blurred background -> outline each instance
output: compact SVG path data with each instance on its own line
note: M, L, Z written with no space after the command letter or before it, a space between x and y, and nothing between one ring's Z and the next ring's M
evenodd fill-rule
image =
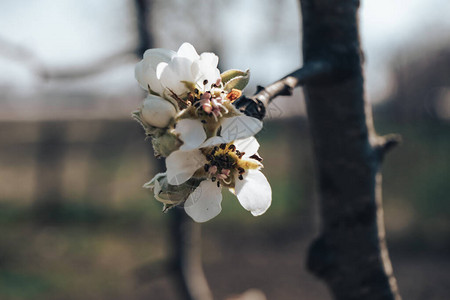
M199 52L212 51L220 57L219 67L222 71L232 68L252 70L252 79L244 93L251 96L259 85L269 84L301 66L301 33L299 8L296 0L258 1L147 0L146 20L139 13L139 0L97 0L24 1L2 0L0 8L0 299L180 299L170 271L164 267L173 254L170 229L170 214L161 213L162 206L141 186L157 172L158 164L140 126L131 119L130 112L139 107L144 95L134 78L134 67L145 44L175 50L185 41L192 43ZM362 45L365 52L366 91L374 109L375 126L380 134L400 133L404 142L388 156L383 167L385 216L388 244L403 299L447 299L450 295L450 36L449 2L445 0L385 0L371 1L365 0L360 11ZM273 204L265 215L254 219L234 198L224 192L223 211L219 216L202 226L204 269L215 299L232 299L250 289L257 289L269 299L330 299L325 286L304 270L307 247L318 231L317 206L310 139L301 88L291 97L278 98L270 107L263 131L258 134L267 177L273 187ZM265 299L256 291L253 299ZM142 35L142 28L148 28L148 35Z

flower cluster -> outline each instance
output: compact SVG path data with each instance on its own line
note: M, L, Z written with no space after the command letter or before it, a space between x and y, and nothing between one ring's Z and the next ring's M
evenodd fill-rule
M222 197L221 189L226 188L236 195L242 206L256 216L264 213L271 204L271 188L265 176L260 172L262 160L258 154L259 144L253 136L262 128L262 122L258 119L247 116L234 107L233 102L240 97L249 79L249 71L230 70L221 74L217 67L219 58L213 53L203 53L199 55L191 44L185 42L176 52L164 49L150 49L145 52L142 60L136 65L135 76L141 87L149 92L140 109L133 113L133 117L142 125L147 135L151 139L156 157L166 157L167 172L158 174L149 182L144 187L153 189L155 198L164 204L164 211L178 205L183 205L186 213L198 222L205 222L220 213Z

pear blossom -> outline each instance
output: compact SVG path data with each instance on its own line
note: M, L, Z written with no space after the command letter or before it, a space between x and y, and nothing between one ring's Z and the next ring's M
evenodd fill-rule
M141 110L134 114L135 119L142 123L147 132L151 132L144 125L148 125L159 128L166 128L170 123L174 125L173 133L177 135L181 143L180 150L186 151L222 143L228 143L234 140L246 138L255 134L261 130L263 124L260 120L245 115L232 105L233 101L240 97L242 93L238 88L244 88L249 79L249 71L230 70L221 74L217 68L218 58L214 53L203 53L199 55L191 44L184 42L176 52L164 49L149 49L144 54L144 58L137 65L135 69L135 77L143 88L147 89L150 94L144 102ZM169 104L173 104L174 110ZM227 81L222 83L222 79Z
M145 52L143 59L135 66L135 76L141 87L148 91L151 94L145 99L141 111L141 118L146 124L154 127L163 128L167 126L179 110L188 106L187 97L190 92L197 87L204 91L206 82L216 82L220 81L220 73L217 67L218 61L218 57L212 53L203 53L199 56L191 44L185 42L177 52L165 49L150 49ZM172 109L168 104L174 105Z
M160 63L157 67L157 74L163 87L167 89L170 95L173 93L181 98L191 91L191 87L197 88L201 91L214 84L221 79L220 72L217 68L218 62L218 57L212 53L203 53L199 56L194 47L188 43L182 44L177 53L168 63L164 62Z
M216 146L186 151L177 150L168 156L166 162L167 170L166 177L169 185L180 185L194 177L205 177L187 198L184 204L185 211L195 222L205 222L220 214L222 197L221 187L227 188L236 195L241 205L255 216L262 215L271 205L271 188L266 178L260 170L262 168L261 159L257 153L260 145L254 137L251 137Z
M177 52L170 50L158 48L154 49L150 49L145 52L142 60L136 65L135 72L135 76L140 85L151 93L155 94L167 99L171 99L175 97L182 99L190 92L192 87L204 90L207 84L213 84L220 80L220 72L217 68L218 62L218 57L212 53L203 53L199 55L191 44L187 43L183 43L180 47Z
M150 49L145 52L142 60L136 65L135 76L141 87L149 93L143 102L141 108L131 115L144 127L146 135L151 138L154 152L157 157L167 157L166 162L167 172L158 174L143 187L152 189L156 199L164 204L164 211L183 203L186 213L198 222L204 222L213 218L220 213L222 197L221 188L226 188L236 195L241 205L255 216L263 214L271 205L271 188L266 178L260 170L262 160L257 153L259 145L253 136L262 129L262 122L255 118L245 115L234 106L233 102L240 97L249 80L250 71L229 70L221 74L217 67L219 58L213 53L203 53L199 55L191 44L184 42L177 51L162 49Z

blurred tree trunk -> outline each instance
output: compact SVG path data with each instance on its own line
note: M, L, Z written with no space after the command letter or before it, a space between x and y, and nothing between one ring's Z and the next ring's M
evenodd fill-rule
M87 189L86 194L97 203L104 204L112 200L114 192L112 186L115 177L120 166L121 162L120 158L130 143L138 135L129 134L133 124L130 122L103 120L100 125L100 129L96 140L92 143L90 151L90 160L89 171L86 177L86 181ZM125 137L120 140L117 139L118 136Z
M189 300L212 300L212 294L209 288L202 266L201 245L201 228L200 224L196 223L187 215L183 209L175 208L170 213L172 214L171 225L172 246L174 251L173 269L176 273L174 274L178 284L179 290L183 295L184 299Z
M373 126L371 109L364 96L364 81L362 73L363 56L360 48L357 18L359 0L300 0L303 18L303 57L305 66L319 62L324 62L331 66L330 71L318 80L312 80L305 83L304 89L317 169L322 222L320 235L311 246L308 259L308 266L311 271L326 282L335 299L343 300L362 299L369 300L400 299L387 251L385 239L381 192L381 178L380 167L384 155L397 141L395 136L381 137L377 136Z
M33 213L36 221L45 223L59 221L61 217L60 213L62 206L62 180L64 168L63 162L65 150L65 139L66 125L64 122L44 121L40 125L40 131L39 142L37 146L36 161L36 174L35 181L36 185L35 196L35 200L33 204Z
M190 300L212 300L212 295L203 271L201 255L201 237L200 224L193 222L182 209L176 208L170 212L171 218L170 229L171 245L173 248L173 261L169 264L170 271L174 271L174 277L177 283L178 289L183 299ZM146 49L155 47L152 33L149 29L149 24L152 1L148 0L135 0L137 20L138 44L136 51L138 58L141 59ZM159 172L164 172L165 166L163 159L158 159L156 165Z

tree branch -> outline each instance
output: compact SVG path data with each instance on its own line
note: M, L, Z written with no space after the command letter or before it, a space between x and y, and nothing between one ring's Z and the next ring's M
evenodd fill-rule
M112 54L86 66L81 66L57 69L49 69L31 50L24 46L8 41L1 37L0 38L0 54L4 55L27 65L31 72L36 76L44 80L71 80L98 74L109 70L113 67L122 64L130 55L139 50L133 49L124 49Z
M378 156L380 161L382 161L385 155L391 150L399 144L401 143L402 139L400 135L396 134L389 134L385 136L381 136L377 137L376 142L372 147L373 147Z
M110 70L114 67L123 64L127 59L131 58L134 51L134 49L126 49L112 54L97 61L86 66L82 66L60 69L55 69L51 70L47 68L40 69L37 75L45 80L72 80L80 78L84 78L90 76L96 75Z
M272 100L278 96L285 96L292 95L293 89L298 86L304 85L306 83L314 83L323 80L331 72L332 68L330 64L324 61L307 62L303 67L298 69L277 81L265 87L258 86L256 94L249 98L244 96L239 99L233 104L239 109L246 114L261 120L264 118L267 107Z

